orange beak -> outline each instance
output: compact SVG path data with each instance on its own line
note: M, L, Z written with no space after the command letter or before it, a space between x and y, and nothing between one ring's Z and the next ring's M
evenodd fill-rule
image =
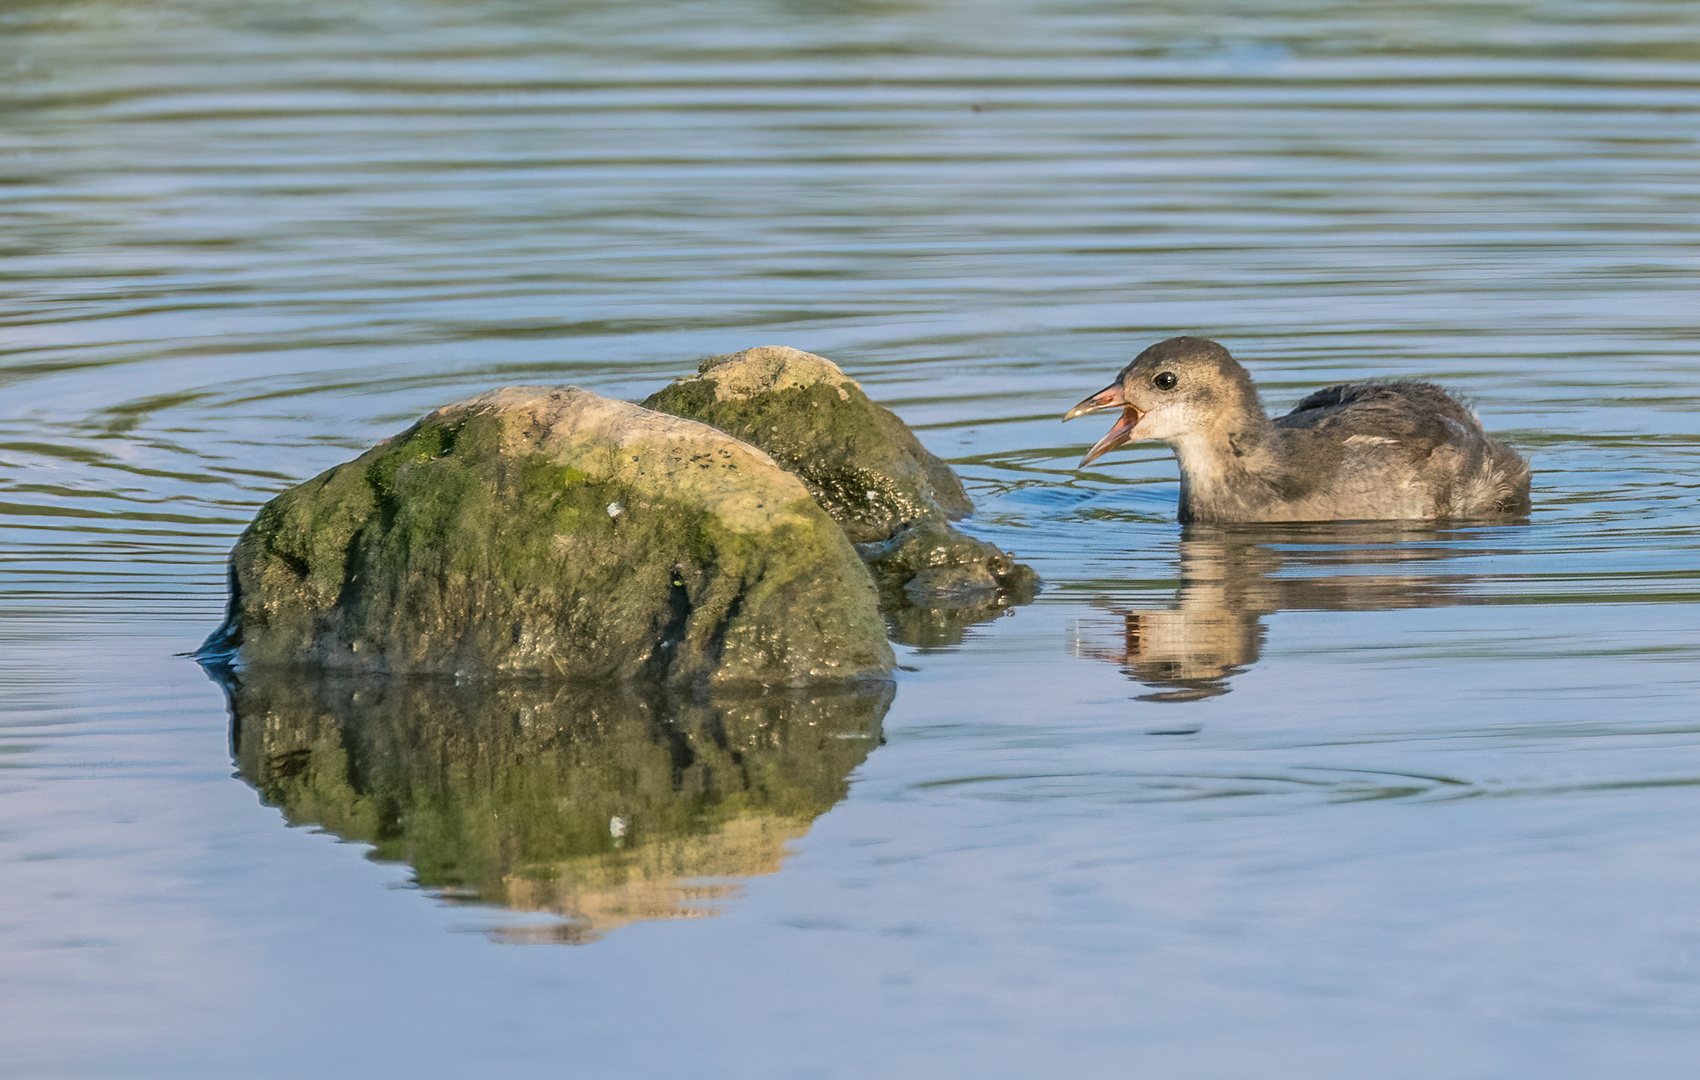
M1064 422L1082 415L1118 407L1123 410L1122 415L1112 427L1087 453L1076 467L1081 469L1110 451L1133 441L1132 433L1144 413L1127 403L1121 385L1117 382L1080 402L1063 417Z

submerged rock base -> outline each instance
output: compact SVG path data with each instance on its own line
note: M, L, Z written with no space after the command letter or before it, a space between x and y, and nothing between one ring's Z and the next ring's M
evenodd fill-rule
M885 542L857 545L877 584L889 634L898 642L921 647L938 647L959 644L968 626L1003 616L1014 606L1032 602L1040 585L1037 573L991 543L974 539L940 521L922 521L901 530Z

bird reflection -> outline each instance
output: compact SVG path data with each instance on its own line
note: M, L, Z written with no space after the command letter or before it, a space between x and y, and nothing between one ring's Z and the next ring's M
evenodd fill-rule
M1331 524L1311 526L1187 529L1179 543L1179 585L1172 604L1162 608L1133 608L1105 601L1096 604L1104 617L1081 621L1075 644L1076 655L1113 663L1151 690L1141 700L1192 701L1228 693L1232 677L1256 663L1265 640L1264 616L1287 610L1375 611L1471 603L1472 574L1426 571L1417 565L1457 559L1459 532L1415 525ZM1478 547L1471 554L1488 554Z
M435 679L362 680L306 671L213 671L227 691L232 717L232 749L240 775L294 825L309 825L373 846L373 858L408 862L418 884L441 897L553 914L551 922L491 932L505 941L589 942L633 921L711 916L739 892L739 879L778 871L787 846L847 793L849 774L880 741L880 725L893 693L889 682L824 692L683 698L630 686L585 688L540 682L458 683Z

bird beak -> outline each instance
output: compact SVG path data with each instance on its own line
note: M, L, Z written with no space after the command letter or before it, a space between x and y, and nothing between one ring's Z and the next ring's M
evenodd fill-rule
M1087 398L1070 410L1063 418L1064 422L1083 415L1112 408L1120 407L1123 411L1121 416L1106 435L1094 444L1076 467L1082 468L1112 450L1133 441L1132 432L1143 415L1141 411L1127 403L1120 383L1118 382Z

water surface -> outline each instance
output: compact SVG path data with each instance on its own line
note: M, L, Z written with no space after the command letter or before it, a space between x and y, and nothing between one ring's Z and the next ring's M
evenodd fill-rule
M185 0L141 6L89 0L0 10L0 882L0 1042L19 1077L387 1075L1010 1076L1688 1076L1700 1051L1700 608L1700 288L1700 16L1686 0L1461 3L1215 0L1169 11L1081 0L577 3ZM567 382L637 400L707 356L775 342L831 356L964 473L981 511L967 526L1036 565L1048 585L1035 604L901 650L894 696L716 705L296 686L225 693L183 658L221 617L224 552L260 503L445 402L502 384ZM1434 379L1458 390L1535 465L1535 513L1518 527L1179 530L1173 460L1149 445L1073 470L1100 427L1056 420L1149 342L1180 332L1218 337L1250 366L1274 409L1328 383L1369 375Z

